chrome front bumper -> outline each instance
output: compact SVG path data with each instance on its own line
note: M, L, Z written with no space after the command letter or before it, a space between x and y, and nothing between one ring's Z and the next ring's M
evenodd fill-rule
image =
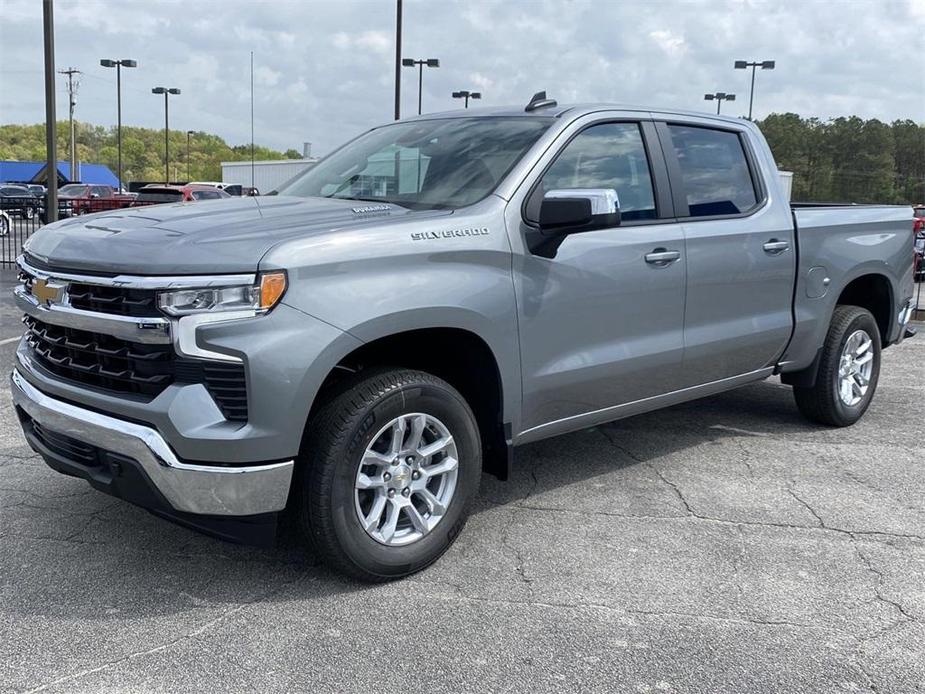
M139 464L152 483L174 509L180 512L225 516L246 516L279 511L286 506L294 465L292 461L242 467L224 467L183 463L177 458L166 441L155 429L111 417L64 402L44 394L29 383L15 368L11 374L13 402L44 428L65 435L107 451L129 457Z

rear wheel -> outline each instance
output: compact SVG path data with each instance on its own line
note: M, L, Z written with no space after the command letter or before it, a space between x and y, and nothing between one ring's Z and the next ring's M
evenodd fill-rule
M811 387L794 387L794 396L798 407L802 414L811 420L833 426L849 426L859 420L868 408L876 389L879 376L881 353L880 335L878 325L870 312L860 307L843 305L836 307L823 348L815 385Z
M11 222L8 216L4 213L0 212L0 237L5 236L9 233L11 226Z
M366 581L382 581L401 577L423 569L446 551L463 528L468 504L477 492L481 468L480 440L474 415L461 395L446 382L423 372L399 369L378 371L350 382L311 420L297 489L300 526L320 555L336 569Z

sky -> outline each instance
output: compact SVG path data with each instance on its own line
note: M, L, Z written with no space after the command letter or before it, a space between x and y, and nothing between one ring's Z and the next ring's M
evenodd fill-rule
M606 101L655 107L710 111L716 107L702 97L717 90L737 94L736 102L724 104L724 115L747 114L750 71L733 70L733 60L776 60L776 70L757 72L754 117L785 111L823 118L854 115L888 121L907 118L925 123L925 0L711 0L707 1L533 0L404 0L403 56L440 59L440 68L423 70L423 110L432 113L462 106L449 95L456 90L482 91L482 106L526 104L534 92L544 89L561 103ZM314 154L323 154L362 131L393 119L396 0L187 0L183 3L164 0L55 0L56 68L76 67L82 71L75 114L80 121L112 126L116 120L115 71L98 65L101 58L138 60L138 68L123 70L123 124L163 128L163 100L150 92L155 85L181 88L170 104L171 129L214 132L233 145L250 142L250 50L255 54L255 140L282 151L312 141ZM0 0L0 124L44 122L42 17L40 0ZM417 109L418 69L402 68L402 115L413 115ZM67 119L66 79L57 77L58 119Z

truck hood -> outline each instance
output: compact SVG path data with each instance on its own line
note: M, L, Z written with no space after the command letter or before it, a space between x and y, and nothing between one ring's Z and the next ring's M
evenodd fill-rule
M380 227L429 216L440 217L451 213L444 211L414 211L395 205L345 200L273 196L228 199L127 208L72 218L45 226L28 240L23 248L29 256L54 268L83 271L95 274L125 274L162 275L255 272L264 253L277 244L289 239L375 226Z

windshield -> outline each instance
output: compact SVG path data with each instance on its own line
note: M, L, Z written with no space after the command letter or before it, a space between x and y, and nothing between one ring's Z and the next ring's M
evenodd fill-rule
M473 117L400 123L382 127L365 134L334 153L300 176L281 187L278 194L305 197L322 197L390 203L416 209L453 209L475 203L490 194L520 158L550 124L551 119L522 117L500 118L477 118Z
M68 184L59 189L58 194L62 197L80 197L88 195L88 186L84 185Z

